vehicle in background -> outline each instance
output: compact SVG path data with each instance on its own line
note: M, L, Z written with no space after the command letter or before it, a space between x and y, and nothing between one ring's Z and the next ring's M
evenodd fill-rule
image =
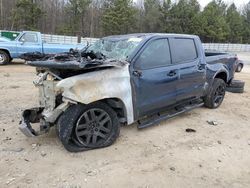
M0 42L7 42L12 41L8 38L4 37L1 36L0 38Z
M236 65L236 67L235 71L237 72L241 72L244 66L244 62L241 60L237 60Z
M10 40L14 40L18 37L21 32L14 31L10 31L0 30L0 37L4 37L10 39Z
M205 54L207 61L207 63L211 64L216 62L215 60L219 58L220 58L221 61L224 57L224 63L228 68L231 72L241 72L244 66L244 65L243 61L239 60L237 56L238 55L234 55L236 56L236 61L231 62L229 61L228 60L228 55L231 53L223 52L219 52L215 50L205 50ZM231 55L233 55L232 53ZM231 71L232 70L234 71Z
M113 144L119 135L121 125L128 125L137 122L139 129L148 127L198 107L205 106L212 109L218 108L222 103L224 99L226 86L231 84L234 77L234 69L227 65L235 64L237 57L232 54L205 54L199 37L194 35L162 34L136 34L106 37L93 44L80 53L59 55L44 61L38 61L28 62L29 65L37 67L37 79L33 82L40 90L40 104L38 108L24 110L19 128L25 135L31 137L40 135L49 131L50 127L56 125L57 134L63 145L68 151L75 152L105 147ZM32 123L41 123L39 132L32 128Z
M70 44L49 44L42 41L41 32L25 31L21 33L20 33L18 37L13 41L4 41L0 43L0 65L6 64L10 63L12 59L17 58L18 58L23 54L27 53L38 52L44 54L53 54L65 52L69 51L71 49L81 49L85 47L87 45L83 44L78 44L74 45Z

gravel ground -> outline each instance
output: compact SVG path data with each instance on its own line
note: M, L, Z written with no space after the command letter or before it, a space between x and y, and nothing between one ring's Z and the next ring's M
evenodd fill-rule
M153 127L143 130L137 130L136 125L122 127L120 136L116 143L108 148L74 154L67 152L58 140L53 129L48 135L34 138L27 138L19 132L18 127L21 111L26 108L38 106L38 91L33 86L32 82L35 75L35 69L21 64L14 64L0 67L0 136L0 187L57 187L61 188L82 187L129 187L144 188L167 187L221 187L240 188L250 187L250 128L249 124L250 104L250 66L246 66L242 72L235 76L246 81L245 94L239 94L227 93L224 103L219 109L211 110L204 108L199 108ZM186 133L187 128L195 129L197 133ZM216 121L218 125L209 125L206 121Z

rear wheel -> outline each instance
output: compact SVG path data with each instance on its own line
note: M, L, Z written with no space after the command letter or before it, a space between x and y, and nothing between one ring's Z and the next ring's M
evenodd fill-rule
M89 105L76 105L69 108L60 118L58 122L58 135L64 146L68 151L75 152L99 148L106 147L114 143L119 135L120 129L120 124L116 112L106 104L101 102L97 102Z
M224 99L226 90L226 86L225 82L221 79L215 78L211 88L204 100L205 106L212 109L218 108L222 103Z
M10 58L8 54L4 51L0 50L0 65L4 65L9 63L10 62Z

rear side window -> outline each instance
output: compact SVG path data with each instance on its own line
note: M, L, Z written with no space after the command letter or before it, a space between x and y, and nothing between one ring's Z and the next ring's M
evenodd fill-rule
M135 66L138 68L145 69L155 68L170 65L171 63L171 59L169 46L168 39L159 39L152 41L144 50L140 55L136 62Z
M177 64L180 63L189 61L194 60L198 57L196 48L195 43L193 39L175 38L174 40L173 38L171 45L172 43L172 54L173 62Z

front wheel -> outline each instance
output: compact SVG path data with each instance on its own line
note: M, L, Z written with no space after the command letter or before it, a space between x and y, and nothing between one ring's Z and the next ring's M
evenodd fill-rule
M207 95L204 99L205 106L209 108L214 109L218 108L222 103L224 99L226 91L226 83L221 79L215 78L213 83Z
M4 51L0 50L0 65L4 65L9 63L10 61L10 56Z
M76 152L99 148L106 147L114 143L119 135L120 129L120 124L116 112L106 104L101 102L97 102L89 105L76 105L69 108L60 118L57 125L58 135L64 146L68 151L72 152Z

